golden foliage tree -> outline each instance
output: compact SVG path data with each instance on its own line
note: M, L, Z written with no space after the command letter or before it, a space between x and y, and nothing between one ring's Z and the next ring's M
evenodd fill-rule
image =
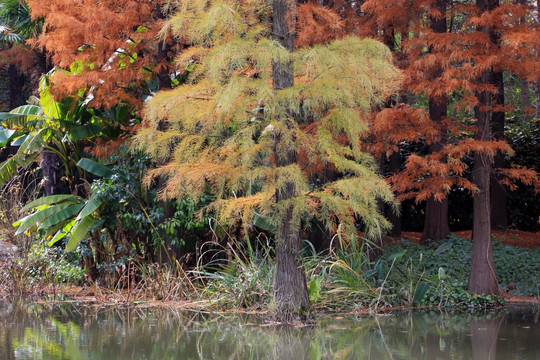
M159 159L172 159L169 163L148 173L147 182L161 175L168 179L160 195L166 198L186 196L196 198L211 191L214 200L207 209L215 211L219 220L227 224L240 218L246 223L251 222L256 211L276 224L276 269L273 296L280 316L288 319L303 314L309 307L304 275L301 269L301 225L303 220L319 218L330 230L354 239L358 218L366 224L368 233L375 236L390 225L377 211L378 200L394 204L394 197L384 180L377 175L375 161L362 147L362 139L368 132L367 121L373 105L382 102L396 88L401 76L393 66L390 51L382 44L373 40L348 37L323 44L301 47L293 45L298 8L294 1L275 0L271 6L264 0L233 1L197 0L179 2L174 13L161 30L162 37L171 35L191 46L178 55L176 62L179 69L190 69L187 83L172 90L159 92L145 108L143 126L136 136L134 144ZM338 180L325 183L311 180L316 164L330 164L339 175ZM311 43L309 35L303 34L307 44Z

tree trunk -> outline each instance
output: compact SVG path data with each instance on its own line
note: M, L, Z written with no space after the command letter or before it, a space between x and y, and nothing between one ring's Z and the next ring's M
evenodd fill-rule
M499 294L492 249L491 238L490 195L490 173L491 169L489 155L476 152L474 158L473 181L479 191L474 195L473 214L473 244L471 260L471 266L468 285L469 292L476 294ZM479 134L479 140L489 140L489 122L488 113L484 111L475 111L478 113L477 118L477 123ZM486 104L482 100L479 104ZM485 95L480 98L488 97Z
M448 222L448 201L446 198L440 201L430 197L426 202L425 218L424 227L421 239L421 243L425 244L429 241L438 241L446 238L450 233Z
M497 175L496 170L504 168L504 156L499 150L494 158L493 169L495 170L491 179L490 192L491 190L491 229L506 229L508 226L507 194L505 189L500 182L501 177ZM501 107L505 105L503 71L492 71L490 74L490 83L496 87L497 93L493 95L492 102L494 107ZM500 109L496 109L492 113L491 129L492 133L493 140L504 140L505 112ZM493 31L490 31L490 40L499 47L500 36Z
M448 221L448 199L440 201L432 197L427 200L424 227L421 242L425 243L429 240L438 241L447 237L450 233ZM430 154L435 154L441 151L446 144L447 138L446 130L442 125L443 120L447 115L447 96L433 97L429 97L429 113L431 120L439 126L441 135L439 141L429 146L429 150ZM444 15L439 18L430 18L430 28L436 33L447 33L446 12L446 0L438 0L435 7ZM434 81L441 76L442 69L438 68L433 75ZM440 160L445 162L445 159Z
M468 284L468 291L474 294L500 294L496 277L491 240L490 187L490 181L491 165L489 156L485 153L475 152L474 157L473 182L478 189L473 198L473 244L471 260L471 266ZM475 108L476 128L475 140L487 141L491 139L490 115L486 108L490 105L490 95L487 91L477 92L478 103ZM498 5L498 0L477 0L477 5L482 13L494 8ZM491 79L490 72L485 71L479 80L481 84L487 84ZM485 28L479 28L479 31L490 31Z
M47 195L67 194L70 193L68 183L65 178L66 173L63 162L57 154L49 151L42 151L40 166L42 170L42 175L45 180L44 183L45 190Z
M471 260L471 266L468 284L468 291L474 294L499 294L492 249L491 238L490 193L490 176L491 168L490 159L487 154L476 152L474 157L473 181L478 189L473 198L473 244ZM489 113L485 108L489 103L489 94L486 92L477 93L479 103L475 109L477 132L475 138L481 141L490 141ZM487 83L489 76L487 72L482 77L482 82Z
M25 99L24 92L25 79L24 75L20 74L16 66L11 64L8 71L9 77L9 93L10 109L13 109L26 103Z
M293 216L294 206L286 202L297 195L296 187L293 182L286 182L281 190L276 190L277 223L276 230L276 245L275 272L273 288L273 299L275 303L277 318L283 321L291 321L299 318L304 319L309 311L310 306L305 277L302 267L302 244L300 234L301 221ZM297 4L289 0L273 0L273 33L277 40L290 52L294 51L293 34L294 24L287 24L292 17L289 13ZM294 82L293 66L291 62L287 64L273 63L273 86L275 90L283 89L292 86ZM276 167L284 167L296 163L297 155L295 150L285 150L285 154L275 154ZM283 146L280 147L281 135L275 134L275 148L284 151Z

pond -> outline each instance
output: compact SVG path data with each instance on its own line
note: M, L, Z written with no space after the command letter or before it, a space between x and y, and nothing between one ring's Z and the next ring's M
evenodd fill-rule
M540 310L538 306L521 307L483 314L467 314L437 310L399 312L376 316L324 315L314 327L301 328L268 326L260 317L252 315L227 315L180 311L174 309L103 307L72 303L50 304L18 304L0 303L0 359L74 359L260 359L523 359L540 359Z

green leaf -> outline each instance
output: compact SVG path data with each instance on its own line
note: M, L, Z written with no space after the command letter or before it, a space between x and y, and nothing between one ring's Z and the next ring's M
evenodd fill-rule
M5 129L7 128L1 127L0 128L0 147L2 147L6 146L16 132L15 130Z
M45 240L49 240L48 239L55 234L66 225L69 221L67 220L68 221L61 222L47 229L43 236L44 241Z
M59 230L53 238L48 244L50 246L54 245L57 242L64 238L71 230L75 224L75 220L71 220L73 221L68 222L63 228Z
M69 203L61 203L36 212L30 216L26 218L26 220L20 225L15 234L18 235L22 233L38 223L46 219L56 213L64 209L69 206Z
M93 196L92 198L88 200L84 207L79 214L76 220L80 220L90 215L100 207L105 201L104 197L98 196Z
M0 164L0 186L5 185L14 175L18 173L18 168L24 168L31 164L37 157L39 153L27 154L17 154L11 157L7 160Z
M42 224L40 228L46 229L47 228L55 225L66 220L67 219L76 215L86 204L76 204L68 207L55 214L50 217Z
M27 115L31 115L40 116L44 115L42 108L38 106L34 105L24 105L19 107L18 107L10 111L9 114Z
M453 244L453 243L449 241L443 243L435 250L433 254L434 256L442 253L452 248Z
M106 178L111 178L114 174L115 176L115 172L114 172L108 168L90 159L86 158L82 158L77 164L77 166L78 166L84 170L98 176Z
M60 202L68 199L70 203L74 203L81 202L82 198L69 194L62 194L58 195L52 195L39 198L29 203L22 208L21 213L35 207L42 205L53 205Z
M11 145L14 146L19 146L23 144L30 135L26 134L17 138L13 141Z
M253 211L254 215L253 220L253 225L254 225L266 231L273 232L275 231L275 224L272 223L268 218L261 215Z
M93 225L96 221L95 217L90 216L86 216L79 221L75 226L72 231L70 239L66 247L65 252L69 252L73 250L85 237Z
M423 281L419 283L416 289L415 294L413 301L413 304L416 304L423 299L429 289L429 284Z
M321 287L321 280L318 278L316 278L312 280L311 281L308 288L308 294L311 302L315 302L319 299Z
M40 83L40 103L44 113L47 117L52 118L58 119L62 118L60 107L58 102L54 100L54 98L50 92L49 80L49 76L42 76Z
M76 141L91 138L100 135L105 127L101 125L93 124L86 124L88 125L79 126L69 131L68 133L72 140Z
M438 275L439 280L443 280L445 277L445 272L444 268L440 267L439 266Z
M45 144L44 137L48 134L47 129L42 129L32 136L28 137L20 147L18 153L28 154L34 152L40 152L42 148Z

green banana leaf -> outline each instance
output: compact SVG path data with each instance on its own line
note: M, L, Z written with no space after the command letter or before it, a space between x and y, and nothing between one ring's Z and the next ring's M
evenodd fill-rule
M28 155L22 156L19 154L14 155L7 160L0 164L0 186L6 185L14 175L18 173L18 168L24 168L28 166L38 157L39 153L34 153Z
M49 227L53 226L64 221L69 218L73 217L80 212L80 210L84 208L85 204L76 204L68 207L51 216L42 224L40 228L45 229Z
M89 199L85 206L78 215L77 220L81 220L89 216L101 206L105 201L104 197L98 196L93 196L93 197Z
M79 167L88 172L97 176L103 177L106 178L111 178L114 174L115 176L115 172L114 172L108 168L92 160L87 158L82 158L77 164Z
M29 203L22 208L20 212L23 212L41 205L53 205L63 201L69 200L73 203L82 202L82 198L75 196L71 194L62 194L58 195L52 195L39 198Z
M64 209L70 205L69 203L59 203L61 204L54 205L41 210L34 213L28 217L25 218L24 222L20 225L15 234L18 235L22 233L37 224L45 220L51 216Z
M77 245L85 238L92 226L96 221L95 217L86 216L77 223L72 230L71 234L70 239L66 247L65 252L69 252L76 248Z
M71 230L74 226L75 224L75 220L72 220L66 224L62 229L58 230L58 231L53 238L48 244L50 246L54 245L57 242L64 238Z

